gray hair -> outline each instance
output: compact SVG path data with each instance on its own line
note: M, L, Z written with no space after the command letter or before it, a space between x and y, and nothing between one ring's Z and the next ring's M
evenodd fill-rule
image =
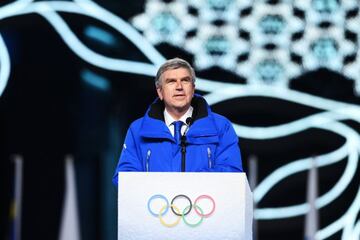
M190 73L191 77L193 83L195 83L195 78L196 78L194 69L192 67L188 62L180 58L175 58L167 60L159 69L158 69L155 80L155 85L157 89L161 84L161 77L162 75L165 71L174 69L183 68L187 69Z

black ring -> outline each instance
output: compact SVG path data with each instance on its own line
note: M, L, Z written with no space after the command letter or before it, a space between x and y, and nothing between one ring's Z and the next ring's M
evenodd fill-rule
M171 206L171 209L174 214L178 216L183 216L183 215L185 216L190 213L190 212L192 209L192 203L189 197L185 195L181 194L176 196L172 199L170 206ZM189 201L190 205L190 206L187 212L183 214L178 214L173 208L173 206L172 206L175 200L176 199L181 197L185 198Z

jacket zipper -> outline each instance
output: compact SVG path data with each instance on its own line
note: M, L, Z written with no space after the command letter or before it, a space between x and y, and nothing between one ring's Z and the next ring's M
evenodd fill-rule
M208 158L208 165L211 170L212 167L211 154L211 150L208 146L207 150Z
M146 172L149 172L149 160L151 155L151 151L150 148L147 152L146 161Z

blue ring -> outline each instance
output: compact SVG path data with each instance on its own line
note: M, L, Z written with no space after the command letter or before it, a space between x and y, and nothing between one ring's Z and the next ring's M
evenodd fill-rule
M166 203L166 208L161 215L162 216L166 214L169 209L169 204L168 200L165 196L160 194L155 194L157 195L153 195L148 201L148 205L147 203L148 210L153 216L158 217L159 215L159 213L157 213L157 214L152 211L150 205L152 200L159 198L164 200Z

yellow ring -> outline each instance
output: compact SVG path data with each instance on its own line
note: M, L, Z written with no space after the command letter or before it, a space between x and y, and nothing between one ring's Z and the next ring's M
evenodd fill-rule
M172 204L171 203L171 207L175 209L175 211L181 216L178 216L177 220L173 223L166 223L162 217L163 211L166 209L167 205L164 205L160 210L158 216L162 225L168 227L173 227L175 226L180 222L182 215L179 209L179 208Z

